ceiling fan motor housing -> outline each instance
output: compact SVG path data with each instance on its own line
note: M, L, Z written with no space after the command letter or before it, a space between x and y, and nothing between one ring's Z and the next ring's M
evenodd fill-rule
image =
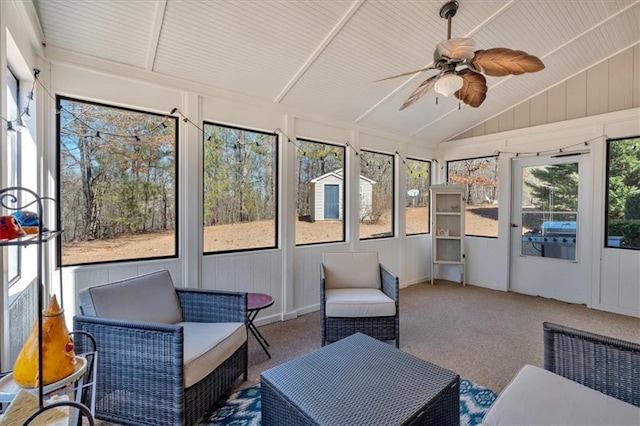
M457 1L453 0L452 0L443 5L440 10L440 15L442 18L447 19L452 18L456 13L459 7L459 3Z

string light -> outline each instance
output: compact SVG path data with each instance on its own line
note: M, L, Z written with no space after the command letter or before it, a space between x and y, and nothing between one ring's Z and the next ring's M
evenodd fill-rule
M168 128L166 121L177 111L177 107L171 110L170 114L163 116L161 121L157 124L144 132L138 132L132 136L130 133L122 134L107 131L95 128L87 122L80 116L69 110L59 105L56 108L56 114L60 114L64 113L69 115L76 121L83 125L91 134L95 134L95 137L100 138L105 136L109 136L117 138L132 138L139 142L144 137L155 132L161 128ZM29 102L33 99L33 92L36 84L38 84L49 97L55 102L56 98L39 79L40 70L34 68L34 81L32 89L27 96L29 101L24 109L20 117L15 121L19 124L25 125L22 119L23 115L29 116L30 106ZM17 128L18 132L20 129L18 126Z
M345 144L346 146L351 148L354 152L356 156L360 156L361 153L357 150L347 141Z
M406 166L409 173L409 174L414 175L414 174L418 177L423 177L422 173L414 171L408 163L405 158L403 158L401 154L397 151L395 153L398 157L402 163L402 164ZM424 177L428 176L428 173L425 173ZM431 161L436 161L433 159L431 159ZM416 160L419 161L424 161L422 160ZM426 161L430 161L428 160L423 160Z
M306 151L302 148L300 146L297 142L297 138L296 140L292 140L286 133L279 128L275 128L277 129L274 129L274 133L278 133L282 135L286 138L288 143L292 143L296 148L298 150L302 151L303 155L303 157L306 157ZM334 151L333 155L338 158L338 153ZM349 147L350 145L348 141L345 144L345 146ZM360 154L352 147L356 153L356 157Z
M32 84L31 90L26 94L27 103L20 114L14 119L9 119L5 117L1 117L7 124L7 131L12 132L22 132L28 129L24 121L24 117L29 118L31 117L30 112L30 105L34 98L34 91L36 83L38 80L38 76L40 72L38 69L34 69L34 80Z
M574 148L580 146L589 146L591 142L603 138L608 139L607 135L601 135L588 140L568 145L558 148L542 151L522 152L496 151L495 150L494 155L498 156L501 154L511 154L517 157L526 156L539 156L542 154L547 154L564 153L567 149Z

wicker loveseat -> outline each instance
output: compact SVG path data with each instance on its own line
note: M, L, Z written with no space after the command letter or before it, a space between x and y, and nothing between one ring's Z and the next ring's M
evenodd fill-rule
M96 417L107 421L129 425L192 425L228 390L241 375L247 380L247 331L246 327L247 293L237 293L174 288L169 271L160 271L118 282L90 288L80 293L81 315L74 316L74 330L86 331L96 337L98 357L96 392Z
M499 396L483 419L483 426L524 424L547 425L571 424L608 425L640 425L640 344L625 341L545 322L543 326L544 340L544 369L529 365L524 366Z

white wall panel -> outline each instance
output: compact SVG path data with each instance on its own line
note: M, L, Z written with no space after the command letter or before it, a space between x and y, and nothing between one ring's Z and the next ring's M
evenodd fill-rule
M608 63L609 84L608 93L608 111L616 111L631 108L633 107L633 90L628 89L633 88L634 62L634 49L627 49L609 60Z
M620 257L617 250L613 249L602 249L602 266L600 292L600 298L599 303L610 306L619 306L620 268Z
M619 250L616 254L620 257L619 292L619 307L636 310L640 310L640 284L640 265L638 253L630 250Z
M530 100L530 125L533 126L542 124L547 123L547 116L548 96L547 92L543 92Z
M609 84L609 67L607 62L605 61L591 68L587 72L587 109L586 111L588 116L600 114L607 112L609 100L608 94Z
M514 127L515 129L527 127L530 125L530 102L524 102L514 108Z
M548 106L547 119L549 123L563 121L566 119L566 87L565 83L562 83L548 90Z
M346 128L329 125L321 122L307 119L295 119L295 134L287 135L291 138L300 137L314 139L322 141L340 143L338 144L343 144L349 141L351 137L351 133L350 129Z
M637 44L586 70L574 75L565 81L504 112L497 117L506 123L509 112L514 111L514 129L545 124L622 110L640 106L640 44ZM470 129L473 136L479 136L507 130L504 126L496 125L495 117ZM465 134L455 138L458 140L469 135ZM529 111L529 117L525 118L525 111Z
M509 235L510 180L509 156L519 155L533 155L537 152L565 149L581 150L585 141L589 143L590 159L586 166L591 185L586 194L585 204L592 207L590 226L587 232L592 242L593 250L583 253L585 262L593 265L587 278L591 284L591 292L587 302L590 307L640 317L640 250L602 249L602 236L604 225L604 193L606 186L605 172L606 168L605 147L607 138L617 138L640 135L640 109L636 108L536 126L490 135L480 136L458 141L454 144L441 144L440 156L443 160L469 158L491 154L501 150L500 160L499 239L484 239L470 237L466 238L467 262L467 283L504 290L508 284L509 240L502 236Z
M408 236L404 241L403 255L403 263L401 268L402 276L401 286L404 287L408 285L427 281L431 276L431 234Z
M51 67L51 85L52 93L65 95L105 103L110 103L121 106L167 114L175 107L179 108L183 107L181 91L145 83L131 79L98 72L92 72L82 68L58 63L53 63Z
M573 119L586 116L587 88L587 75L586 71L573 77L566 82L567 88L567 106L566 119Z
M243 127L270 132L282 126L282 114L276 110L265 108L260 106L224 99L207 96L202 99L202 119L206 121L217 123Z

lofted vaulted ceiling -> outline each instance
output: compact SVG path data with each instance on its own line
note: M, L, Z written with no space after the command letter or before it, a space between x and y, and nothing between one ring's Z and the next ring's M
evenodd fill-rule
M435 45L447 38L447 21L439 16L440 7L447 1L405 0L135 0L33 0L48 48L96 58L232 92L240 93L310 114L353 123L430 142L445 141L618 53L640 41L640 0L458 0L460 7L452 22L452 37L473 37L478 48L507 47L525 51L542 59L547 68L537 73L503 77L487 77L488 95L481 107L460 106L456 98L439 97L432 91L404 111L398 111L403 102L433 71L382 82L374 80L431 65Z

